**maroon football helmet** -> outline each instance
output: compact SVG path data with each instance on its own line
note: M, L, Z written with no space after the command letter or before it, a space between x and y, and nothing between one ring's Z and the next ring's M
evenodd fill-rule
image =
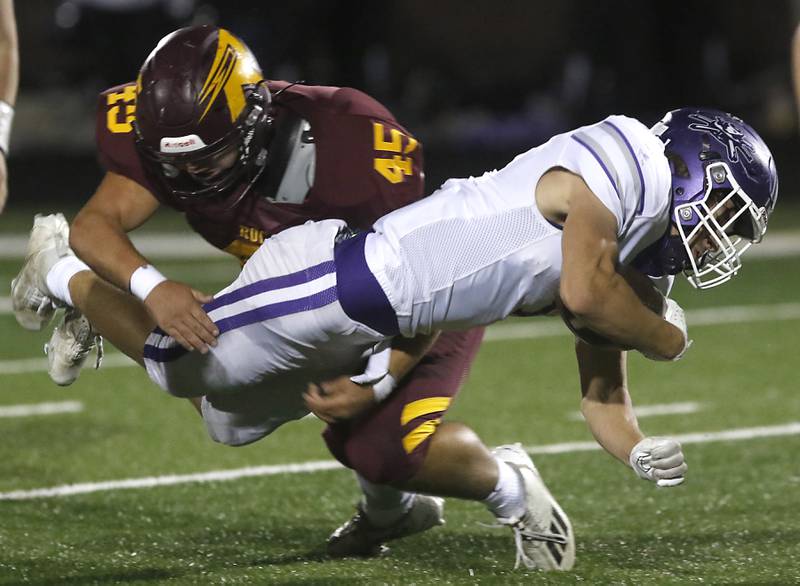
M185 200L229 194L236 186L246 189L259 177L265 166L267 134L271 122L269 114L271 97L256 59L242 41L225 29L205 25L180 29L164 37L144 62L137 81L136 116L134 123L137 147L147 172L175 196Z

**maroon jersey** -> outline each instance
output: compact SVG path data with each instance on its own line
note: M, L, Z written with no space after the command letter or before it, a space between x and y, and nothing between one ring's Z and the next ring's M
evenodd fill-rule
M124 176L142 185L162 203L183 212L192 228L214 246L246 260L266 238L286 228L312 220L338 218L357 228L367 228L379 217L422 197L424 188L422 145L401 126L387 109L369 96L355 89L317 86L291 85L284 82L268 82L273 97L275 124L280 125L283 119L298 118L308 121L315 150L315 169L311 186L302 203L277 202L271 196L277 179L268 175L275 169L268 166L264 174L237 204L231 205L237 197L197 199L190 202L175 197L146 172L136 150L132 123L135 118L135 84L131 83L106 90L100 96L97 113L96 135L100 161L107 170Z

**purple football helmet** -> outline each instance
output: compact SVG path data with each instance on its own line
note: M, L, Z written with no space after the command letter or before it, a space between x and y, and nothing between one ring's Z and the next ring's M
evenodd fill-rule
M777 201L778 179L772 155L760 136L742 120L730 114L707 108L682 108L669 113L651 129L663 141L672 176L672 199L671 222L677 229L678 235L667 234L660 243L658 255L664 273L673 274L683 271L693 286L702 289L714 287L731 279L741 267L741 256L752 244L760 242L766 231L768 219ZM704 241L706 246L697 246L698 241Z

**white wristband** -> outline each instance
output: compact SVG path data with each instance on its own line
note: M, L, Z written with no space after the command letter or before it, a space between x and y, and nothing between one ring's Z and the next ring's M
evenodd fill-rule
M131 293L140 300L144 301L154 288L166 280L166 277L162 274L154 267L148 264L137 268L131 275L129 288Z
M9 150L9 144L11 129L14 113L14 109L11 105L0 99L0 149L7 157Z
M384 377L372 386L376 402L379 403L386 399L390 395L397 385L397 382L391 374L387 372Z

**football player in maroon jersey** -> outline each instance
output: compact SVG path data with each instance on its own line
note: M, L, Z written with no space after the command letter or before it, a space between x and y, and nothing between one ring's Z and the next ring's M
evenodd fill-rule
M163 39L143 64L138 80L102 92L98 106L96 131L100 160L108 171L95 193L73 220L69 243L81 259L105 279L140 298L155 323L189 350L204 352L215 343L216 328L200 306L211 298L185 284L164 278L131 243L126 233L145 223L162 204L183 213L191 227L213 245L245 261L264 240L286 228L312 220L339 218L356 228L368 228L381 215L423 197L422 146L381 104L359 91L347 88L307 86L263 79L258 63L243 42L225 29L201 26L179 30ZM388 486L481 500L494 490L498 482L498 463L472 431L459 423L440 421L463 382L480 345L483 328L444 333L435 340L414 340L393 351L404 353L414 367L368 415L328 426L323 436L335 457L356 471L365 496L357 515L332 536L328 550L334 555L371 555L380 551L385 540L419 532L441 522L442 500L406 492ZM64 362L56 350L60 343L74 348L74 338L92 341L88 321L75 311L55 331L50 346L51 376L62 385L73 381L87 352L72 352Z

